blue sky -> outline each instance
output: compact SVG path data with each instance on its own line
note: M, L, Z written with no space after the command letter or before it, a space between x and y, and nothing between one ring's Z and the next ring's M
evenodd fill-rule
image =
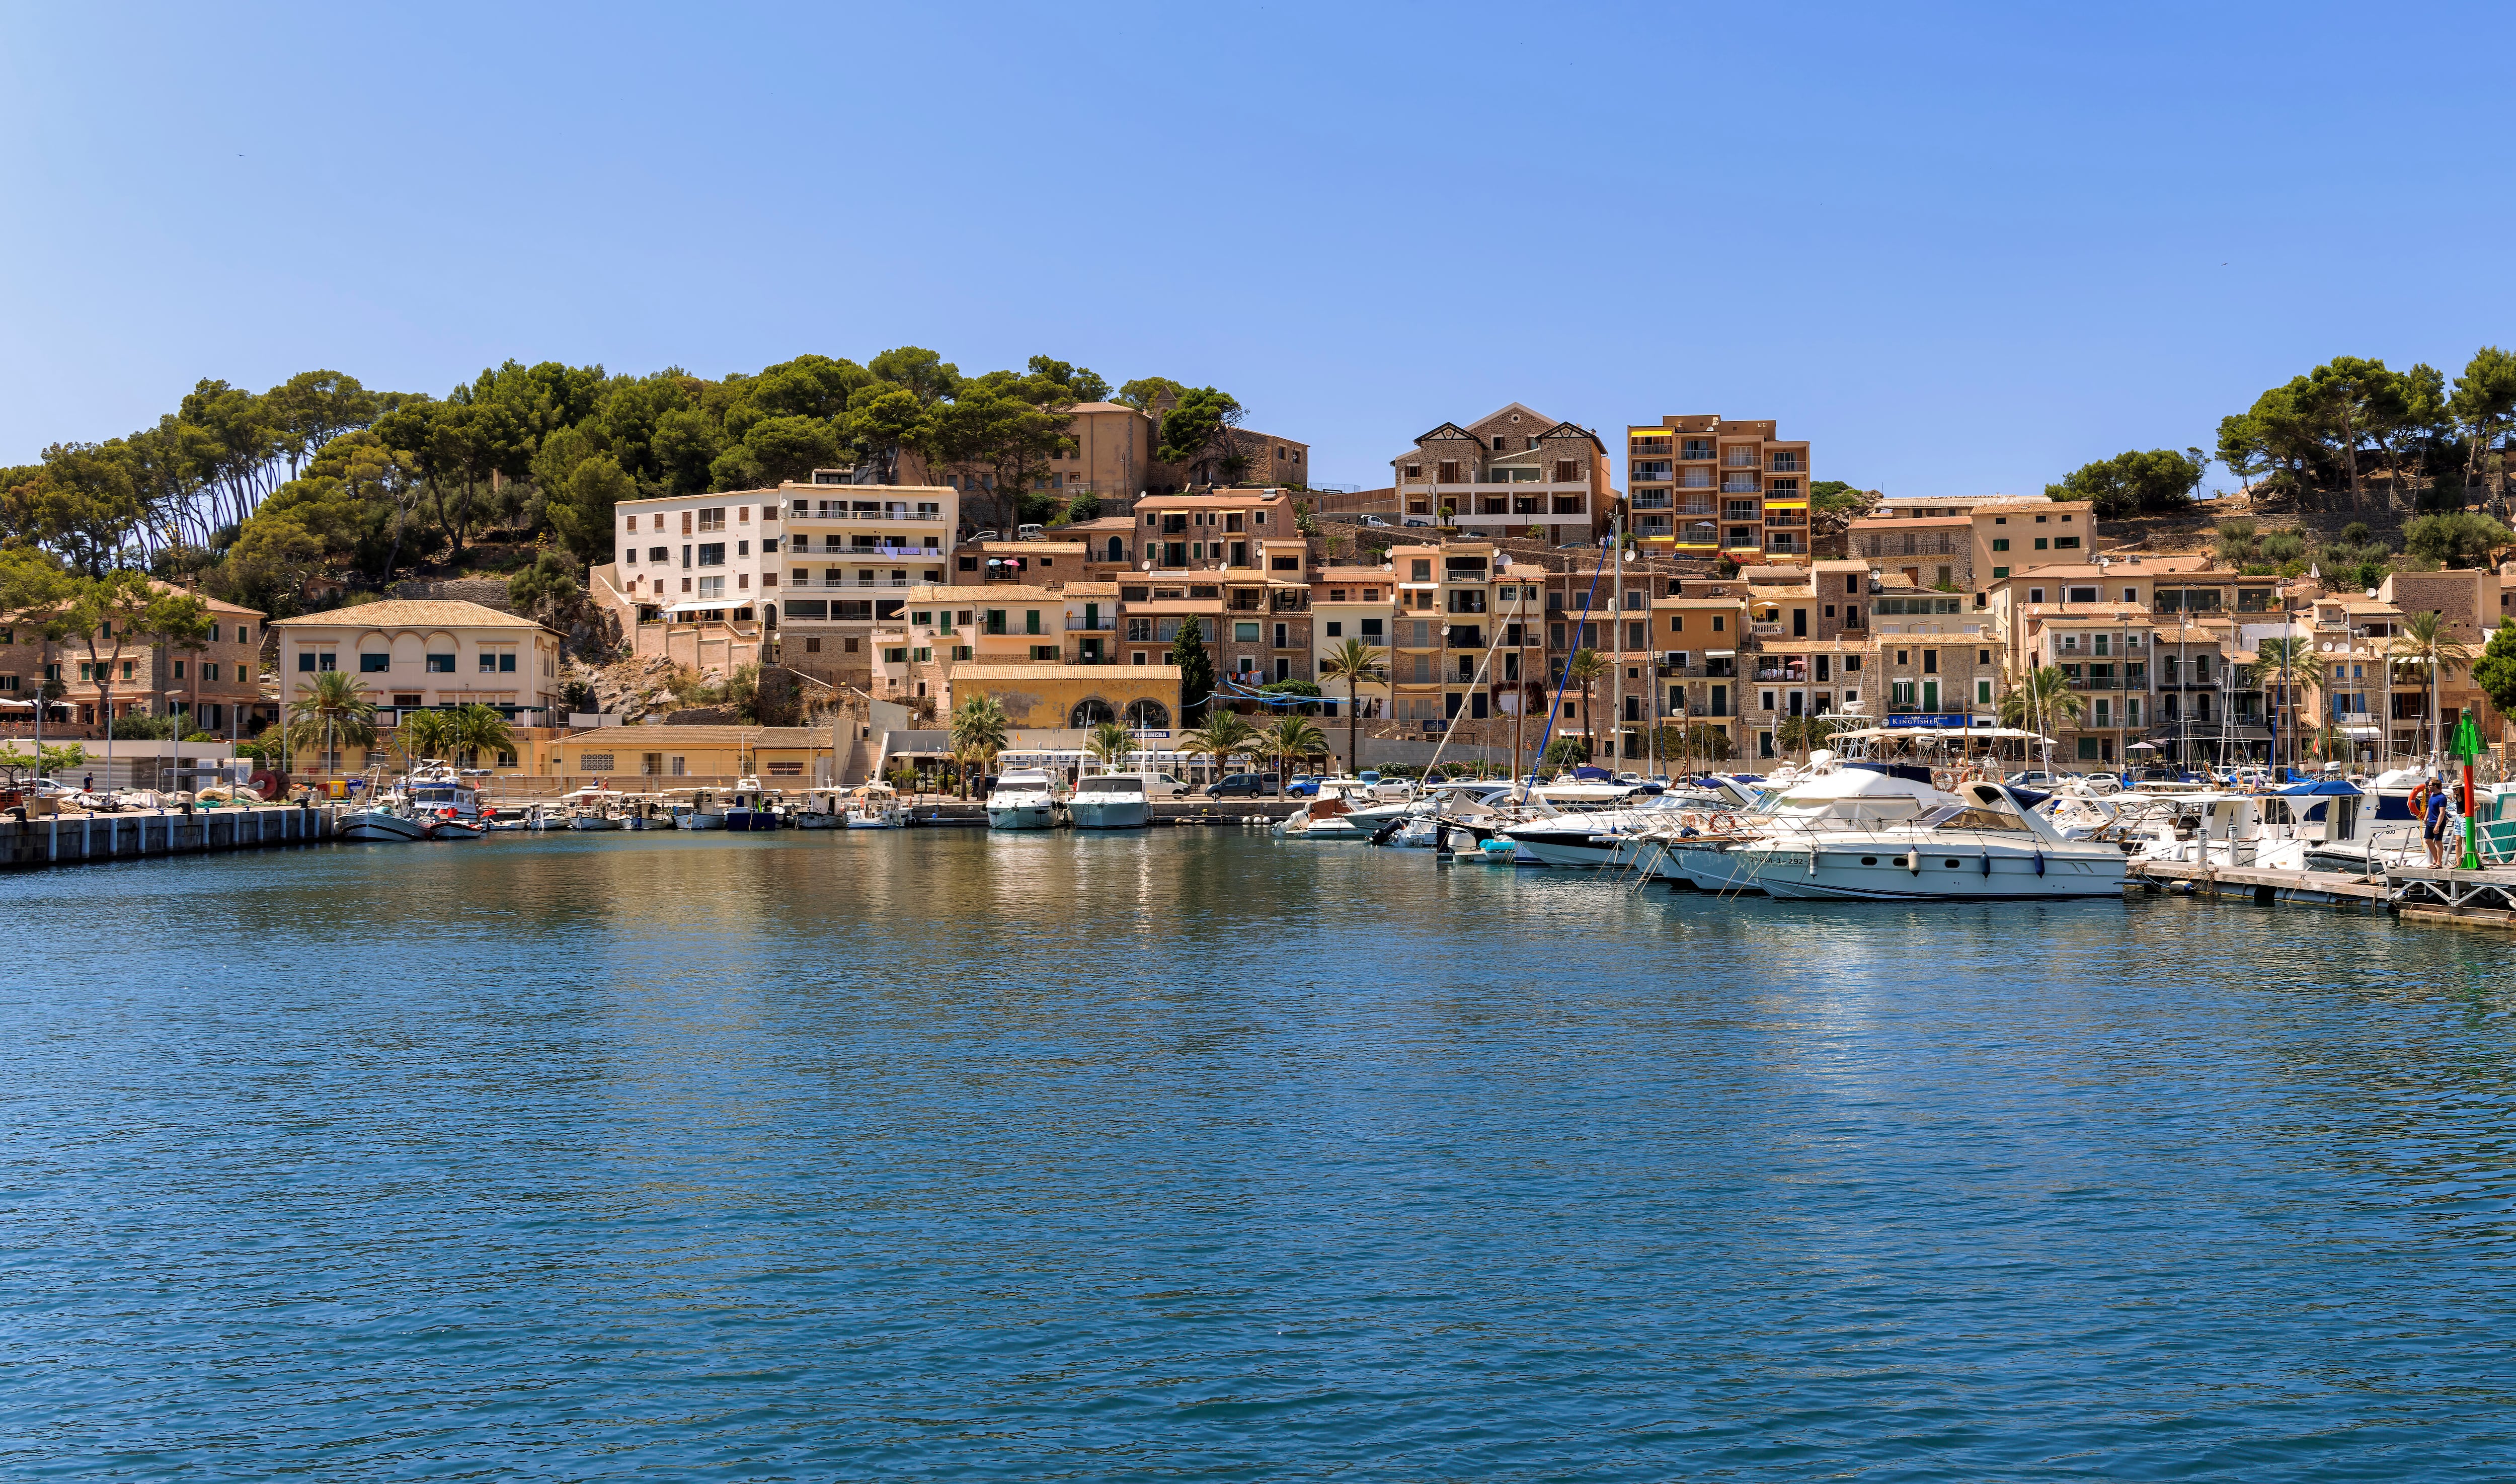
M405 8L19 7L0 14L0 464L149 423L204 375L259 388L321 365L378 386L438 392L507 357L724 374L810 352L852 357L921 343L974 373L1046 352L1121 379L1158 373L1233 391L1259 428L1310 441L1320 481L1375 485L1416 432L1514 401L1607 431L1675 411L1773 417L1814 444L1816 474L1910 494L2025 490L2122 448L2210 444L2218 417L2333 353L2459 368L2477 345L2511 342L2510 11L2476 8L1123 6Z

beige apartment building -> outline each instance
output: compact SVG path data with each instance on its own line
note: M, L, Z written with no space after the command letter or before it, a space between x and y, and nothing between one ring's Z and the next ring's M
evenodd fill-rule
M1993 497L1962 500L1921 499L1888 503L1878 514L1853 522L1848 535L1850 553L1883 572L1899 572L1912 585L1979 594L2016 573L2049 566L2086 564L2099 555L2098 528L2092 504L2021 497Z
M66 720L58 708L47 713L60 725L102 729L106 696L114 716L187 714L191 728L221 736L240 736L276 717L276 707L263 701L259 660L264 614L191 592L208 612L209 625L201 639L181 642L129 640L116 657L114 641L101 637L93 649L79 639L49 643L23 620L0 619L0 700L31 701L49 682L61 686L57 706L68 707ZM151 586L161 592L178 592L174 585L152 579Z
M1351 688L1354 704L1366 721L1388 716L1393 693L1387 678L1391 668L1390 634L1395 578L1393 570L1379 566L1329 566L1315 569L1311 582L1312 677L1321 684L1323 695L1332 698L1323 714L1342 717ZM1384 678L1354 685L1325 680L1325 659L1350 640L1359 640L1373 652Z
M1472 538L1527 534L1533 530L1552 543L1587 542L1607 533L1614 518L1617 499L1606 447L1596 433L1513 403L1466 426L1447 422L1417 438L1412 448L1391 460L1405 519L1448 524Z
M277 636L277 669L282 706L316 675L337 670L356 674L378 705L377 725L392 726L406 712L475 703L489 705L510 720L527 726L549 726L563 720L559 673L563 637L535 621L472 603L452 600L388 600L273 621L267 627Z
M1804 560L1810 552L1810 452L1808 441L1779 439L1777 422L1698 414L1665 416L1656 424L1627 426L1627 492L1635 535L1659 547L1695 556L1722 555L1741 563L1771 560Z

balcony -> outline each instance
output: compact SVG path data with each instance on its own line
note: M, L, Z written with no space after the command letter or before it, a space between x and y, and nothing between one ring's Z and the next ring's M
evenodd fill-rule
M1664 489L1637 490L1630 499L1631 508L1638 511L1648 510L1664 511L1670 508L1670 493Z
M1795 452L1778 452L1769 456L1768 471L1778 473L1798 473L1807 472L1803 456Z
M1724 451L1720 461L1723 467L1754 469L1758 467L1759 459L1756 449L1743 447L1734 447Z
M1745 493L1762 494L1763 488L1761 481L1751 477L1744 478L1733 476L1724 478L1719 488L1724 493Z
M1751 633L1754 637L1761 639L1778 639L1787 637L1787 625L1780 621L1755 621L1749 625Z
M1065 620L1065 628L1069 631L1097 632L1114 632L1116 624L1115 615L1106 615L1095 616L1068 615Z
M1808 523L1808 515L1804 509L1792 508L1768 508L1764 523L1770 528L1790 527L1794 528L1805 527Z
M1271 590L1270 611L1279 614L1306 613L1310 611L1310 592L1306 589L1285 588Z
M875 578L859 577L853 580L840 580L806 578L784 580L783 586L786 590L806 592L833 592L847 590L899 590L921 585L941 585L942 578L894 578L886 576ZM743 595L743 601L749 601L749 595Z
M893 504L874 509L849 509L845 502L825 501L816 503L798 500L790 505L786 518L789 522L800 521L844 523L870 522L944 525L946 518L941 510L920 514L903 504Z

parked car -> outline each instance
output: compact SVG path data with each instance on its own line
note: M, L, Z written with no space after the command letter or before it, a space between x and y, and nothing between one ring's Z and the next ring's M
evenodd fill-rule
M1190 795L1194 790L1193 786L1166 773L1148 775L1148 795L1164 796L1175 800Z
M1044 539L1045 527L1040 524L1024 524L1017 527L1015 539L1019 541L1027 541Z
M1407 529L1430 529L1434 523L1428 520L1413 518L1404 520L1404 527Z
M1205 787L1204 796L1211 798L1273 796L1274 788L1272 780L1262 775L1251 773L1230 775Z
M1286 796L1313 797L1317 795L1321 777L1317 775L1294 776L1285 788Z
M1002 539L1000 530L992 529L978 530L969 537L968 541L972 543L994 541Z
M1365 515L1361 518L1359 524L1365 527L1388 529L1391 525L1387 521L1375 515Z
M2038 789L2051 789L2057 782L2053 775L2040 771L2026 771L2010 775L2005 782L2012 786Z

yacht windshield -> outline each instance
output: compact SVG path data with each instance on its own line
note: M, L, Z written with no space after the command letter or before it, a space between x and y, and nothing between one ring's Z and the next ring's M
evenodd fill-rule
M2022 817L2006 806L1982 803L1965 803L1942 806L1925 815L1919 823L1924 827L1936 829L1998 831L2032 833Z

